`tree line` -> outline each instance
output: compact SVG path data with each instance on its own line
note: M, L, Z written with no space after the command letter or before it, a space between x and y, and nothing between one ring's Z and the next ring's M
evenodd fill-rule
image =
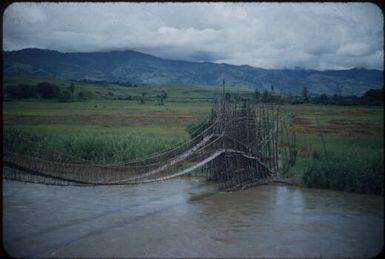
M302 91L300 96L295 96L290 93L286 94L278 94L273 91L269 91L265 89L262 91L256 88L254 93L254 97L257 103L268 103L291 104L298 104L309 103L313 104L334 105L384 105L384 88L378 89L371 89L367 91L361 96L351 95L347 96L322 94L318 95L310 96L307 87L303 87Z
M384 88L378 89L371 89L367 91L360 97L355 95L347 96L322 94L320 95L310 96L307 88L303 87L302 91L300 96L289 93L287 94L279 94L274 92L273 86L269 92L266 88L262 92L256 87L254 94L254 98L257 103L299 104L308 103L314 104L333 105L384 105ZM10 99L29 99L33 98L46 99L56 99L63 102L67 102L76 99L86 99L92 97L93 93L85 90L79 92L75 96L75 85L72 81L69 86L62 90L57 85L47 82L41 82L35 85L27 84L8 85L4 90L5 95ZM164 100L168 97L166 92L163 89L162 92L156 96L159 100L160 105L164 105ZM142 93L140 99L140 103L144 104L146 99L146 93ZM113 96L113 93L109 92L109 96Z
M59 86L48 82L40 82L35 85L31 84L24 84L8 85L4 90L5 95L10 99L31 99L35 98L42 99L56 99L65 102L73 100L75 98L81 99L86 98L88 93L84 91L79 92L77 96L74 95L75 91L75 87L74 83L72 83L62 91Z
M86 83L91 84L103 86L107 86L108 85L113 84L125 87L137 87L140 85L132 83L128 81L120 82L122 81L117 81L99 80L82 79L80 80L72 80L70 81L77 82Z
M62 102L67 102L75 100L82 100L91 98L96 95L92 92L87 90L77 91L77 94L75 96L75 86L74 82L71 82L70 85L63 90L58 86L54 84L47 82L41 82L35 85L29 84L25 84L9 85L5 87L4 92L7 98L12 100L29 99L56 99ZM123 98L119 97L116 99L131 100L139 100L140 104L145 104L151 97L147 97L147 92L142 92L140 96L130 96ZM159 105L164 105L165 100L169 97L165 90L161 90L156 96L152 97L157 99ZM113 92L109 91L106 96L110 97L114 96ZM97 90L95 94L100 94Z

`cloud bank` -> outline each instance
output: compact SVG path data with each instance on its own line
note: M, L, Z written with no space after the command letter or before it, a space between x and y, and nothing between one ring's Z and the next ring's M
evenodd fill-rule
M206 61L239 65L245 64L263 68L301 68L322 70L329 69L345 69L355 67L363 67L373 69L383 69L384 50L383 33L383 14L376 5L369 3L14 3L5 10L3 17L3 50L17 50L25 48L43 48L57 50L64 52L87 52L131 49L166 58L204 62Z

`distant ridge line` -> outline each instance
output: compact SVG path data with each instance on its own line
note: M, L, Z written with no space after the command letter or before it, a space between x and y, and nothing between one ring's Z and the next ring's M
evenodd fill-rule
M48 50L35 48L15 51L3 51L4 62L3 69L3 75L34 75L51 76L62 79L71 80L85 80L131 82L137 84L187 84L216 86L221 85L224 79L227 86L257 88L261 90L275 91L279 93L300 95L303 88L307 87L310 94L347 95L361 95L371 89L380 89L384 84L383 71L374 69L356 68L341 70L285 69L266 69L243 65L220 64L209 62L198 62L164 59L132 50L97 52L78 52L64 53L54 50Z

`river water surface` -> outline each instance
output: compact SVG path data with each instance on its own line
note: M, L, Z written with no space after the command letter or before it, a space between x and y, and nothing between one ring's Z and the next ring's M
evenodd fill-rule
M231 193L217 192L211 195L201 195L212 191L215 187L195 178L181 178L157 183L127 186L71 187L50 186L3 180L3 246L9 254L16 257L164 257L319 257L372 257L379 253L382 248L384 240L384 230L383 197L325 190L311 189L282 185L265 185Z

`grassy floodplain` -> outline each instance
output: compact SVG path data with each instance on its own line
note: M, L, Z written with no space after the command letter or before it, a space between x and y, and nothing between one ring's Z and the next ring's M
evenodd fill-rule
M199 86L171 85L160 86L146 85L135 87L125 87L115 84L95 85L91 83L75 82L75 96L82 91L87 91L92 94L88 99L69 102L59 102L55 100L42 100L36 99L12 101L3 101L3 146L11 150L48 159L64 161L103 162L123 161L143 157L173 146L189 138L187 129L206 119L212 106L210 99L221 93L221 88ZM296 165L285 175L309 186L378 194L383 193L384 156L384 107L313 105L301 104L299 105L282 105L281 110L285 112L293 112L295 116L292 121L291 130L296 133L298 153ZM53 83L64 89L70 85L70 81L60 80L42 77L9 77L4 79L4 86L21 83L35 84L44 81ZM227 88L227 92L234 93L253 98L253 90L244 88ZM157 97L161 90L167 91L168 97L162 106ZM144 92L146 97L144 104L139 101Z
M311 187L327 188L365 193L384 194L384 111L383 107L356 106L292 105L283 107L284 109L295 113L291 128L296 134L298 151L296 165L290 169L287 175Z

